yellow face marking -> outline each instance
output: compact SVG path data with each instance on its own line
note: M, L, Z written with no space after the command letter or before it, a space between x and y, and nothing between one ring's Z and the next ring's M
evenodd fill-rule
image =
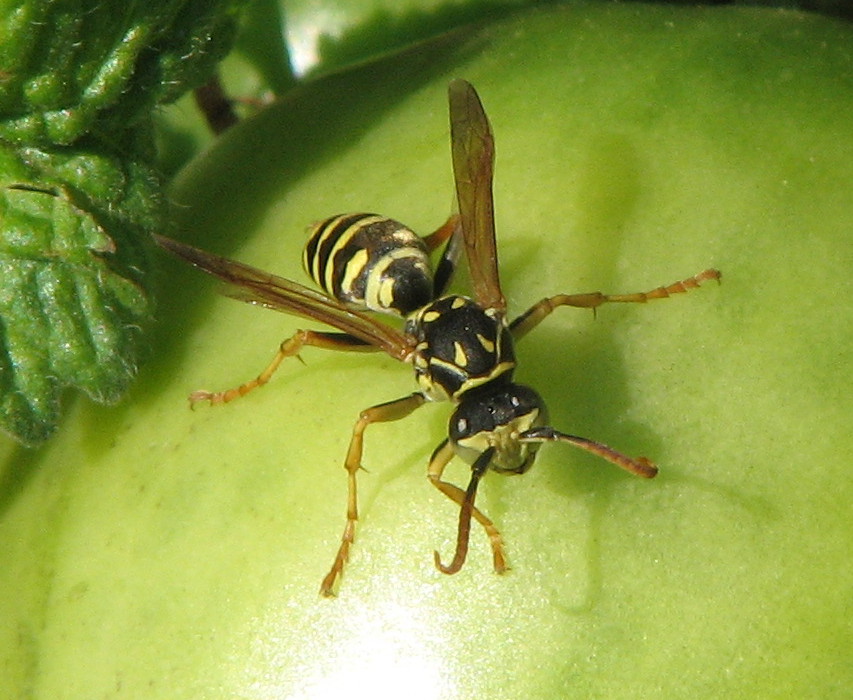
M457 443L458 447L465 451L470 451L469 456L462 454L463 458L474 458L490 447L497 448L490 466L497 471L516 472L531 458L531 446L523 443L519 442L519 434L536 425L539 418L540 411L535 408L527 413L513 418L510 422L497 426L492 431L481 431L468 436Z
M457 341L454 341L454 363L459 367L463 368L467 366L467 356L463 347L461 343Z
M432 322L436 320L440 317L440 313L436 311L426 311L421 317L423 322L428 323Z
M471 450L476 454L479 454L483 452L492 445L490 443L490 433L482 431L481 432L475 433L461 440L457 443L460 447Z
M460 297L456 297L452 300L451 307L454 310L465 306L466 302L465 298Z

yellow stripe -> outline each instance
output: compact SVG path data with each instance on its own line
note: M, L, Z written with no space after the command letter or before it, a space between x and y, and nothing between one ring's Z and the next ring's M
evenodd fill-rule
M364 249L360 249L346 262L344 274L341 284L341 288L342 292L348 295L352 294L352 288L356 279L369 262L368 252Z
M365 303L369 308L378 309L389 309L388 304L393 301L393 283L383 284L383 277L392 263L400 259L411 258L424 260L425 256L421 250L413 247L405 247L390 251L374 262L368 274L365 292Z
M484 349L489 353L493 353L495 349L495 343L488 338L478 333L477 332L476 336L479 342Z
M335 243L329 251L328 256L324 262L325 270L323 285L325 289L331 293L333 289L333 283L335 272L334 258L337 253L350 242L352 238L360 232L363 228L379 221L383 220L383 217L373 216L361 219L343 231ZM336 221L340 221L340 216Z
M497 365L486 375L475 377L470 377L464 381L458 390L453 394L452 398L456 399L460 397L469 390L488 383L507 371L511 370L515 367L515 363L509 362L502 362Z
M461 343L458 341L454 341L453 345L454 347L454 362L458 367L465 368L467 365L468 358Z
M321 256L320 251L323 244L339 221L346 215L340 215L331 219L321 223L314 231L312 238L316 239L316 244L314 247L314 254L311 260L306 262L305 267L311 277L319 285L323 288L323 276L321 273ZM307 255L307 246L305 255Z

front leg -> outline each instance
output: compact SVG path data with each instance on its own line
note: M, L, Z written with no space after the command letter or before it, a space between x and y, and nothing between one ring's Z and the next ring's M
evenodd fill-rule
M341 539L341 543L331 568L323 580L320 589L321 594L328 597L334 595L334 590L349 555L349 551L353 542L358 518L356 474L362 467L361 463L363 451L363 434L368 425L374 423L395 421L407 416L426 402L426 398L419 391L407 396L396 400L371 407L362 411L353 428L353 432L344 466L348 474L348 490L346 524Z
M473 504L473 492L469 505L466 507L466 491L449 482L442 480L443 471L454 455L453 447L446 439L433 453L428 470L428 477L431 483L440 491L463 509L470 508L468 516L460 510L460 522L463 522L466 517L473 516L483 527L489 539L493 555L493 565L496 573L504 573L508 568L505 555L503 538L493 522ZM461 561L455 571L447 571L441 564L436 552L435 559L436 567L444 573L455 573L461 566ZM459 543L465 540L464 548L467 549L467 529L457 539L457 552L460 551Z

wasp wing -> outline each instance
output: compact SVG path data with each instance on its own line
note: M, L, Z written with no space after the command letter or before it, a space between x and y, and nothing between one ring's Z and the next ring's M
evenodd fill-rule
M506 303L500 287L495 231L492 187L494 167L494 139L488 120L478 95L472 85L458 78L449 84L449 98L452 158L460 216L474 294L477 303L484 307L505 311Z
M160 235L154 235L158 245L231 286L228 295L245 302L259 304L269 308L324 323L382 350L396 359L405 361L414 347L408 337L385 324L345 307L327 296L291 281L238 262L205 251Z

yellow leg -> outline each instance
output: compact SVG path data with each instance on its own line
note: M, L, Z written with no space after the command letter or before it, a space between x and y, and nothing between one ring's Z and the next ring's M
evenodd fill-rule
M363 434L369 424L380 422L389 422L404 418L425 403L426 399L421 393L414 393L400 399L375 406L362 411L353 428L353 432L344 466L348 474L348 492L346 521L339 548L331 568L323 580L320 589L321 595L332 596L337 582L341 575L354 539L358 515L356 474L362 467L361 462L363 451Z
M368 352L378 351L379 348L369 345L358 339L343 333L327 333L299 330L290 338L282 343L273 359L265 369L255 378L237 387L222 391L216 392L201 390L193 392L189 397L190 404L194 404L200 401L209 401L211 405L226 403L246 395L253 390L266 384L278 368L284 359L297 355L303 347L310 346L336 350Z
M466 492L453 484L442 480L443 471L454 455L453 448L446 439L433 454L428 469L428 477L430 481L436 488L462 508L466 499ZM472 504L471 509L471 515L482 525L489 539L492 550L494 570L498 573L504 573L508 567L506 561L503 538L491 520ZM438 570L444 570L441 566L436 552L436 563Z
M568 306L595 309L605 303L645 303L652 300L667 298L675 294L685 293L690 290L699 287L701 283L710 280L720 280L722 274L716 269L708 269L692 277L645 292L609 295L598 292L571 295L561 294L541 300L512 322L509 326L516 341L534 328L559 306Z
M432 252L444 242L449 239L456 229L459 224L459 214L453 214L448 217L445 223L440 226L436 231L422 238L426 246L428 251Z

